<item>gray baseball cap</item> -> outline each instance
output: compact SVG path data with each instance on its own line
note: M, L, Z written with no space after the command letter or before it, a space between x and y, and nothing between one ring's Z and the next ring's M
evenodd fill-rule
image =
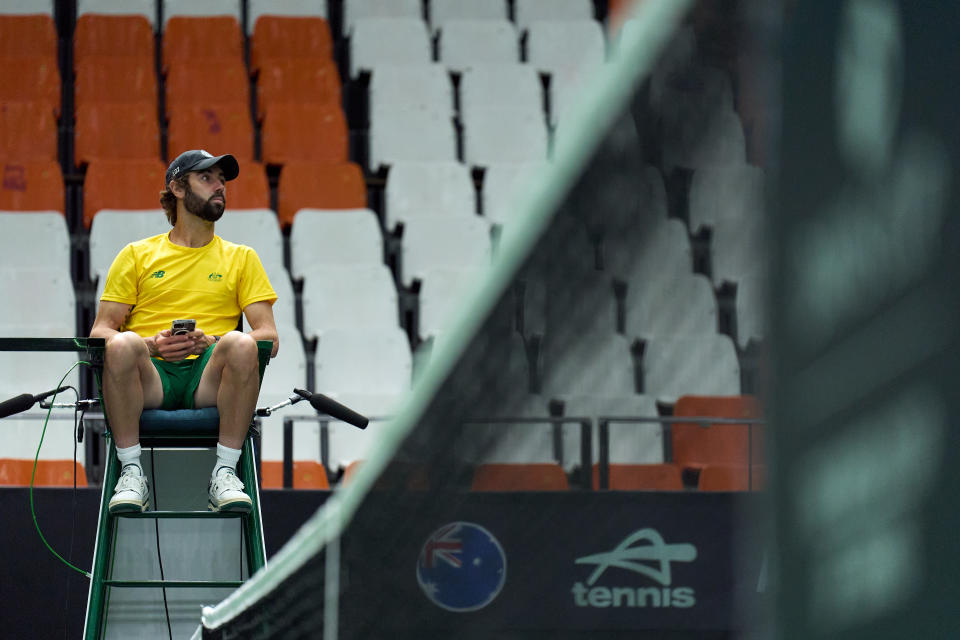
M237 160L230 154L214 156L205 150L190 150L182 153L170 163L166 173L165 185L169 185L170 181L182 174L191 171L201 171L219 164L224 173L224 179L227 181L235 179L239 173L239 166Z

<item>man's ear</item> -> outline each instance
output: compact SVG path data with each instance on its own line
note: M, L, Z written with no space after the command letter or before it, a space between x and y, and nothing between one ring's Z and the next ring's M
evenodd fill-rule
M168 190L172 193L177 197L182 199L185 195L185 189L179 181L175 180L171 180L168 185Z

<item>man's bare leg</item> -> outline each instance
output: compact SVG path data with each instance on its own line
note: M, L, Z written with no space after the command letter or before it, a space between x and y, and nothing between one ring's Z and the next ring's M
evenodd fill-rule
M124 332L113 337L107 344L102 382L105 410L117 448L126 448L139 443L139 421L143 409L160 407L163 400L162 384L159 375L150 360L148 349L142 338L132 332Z

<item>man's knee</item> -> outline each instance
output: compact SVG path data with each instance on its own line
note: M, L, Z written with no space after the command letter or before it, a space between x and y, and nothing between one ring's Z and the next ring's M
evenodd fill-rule
M222 336L217 346L217 349L224 349L227 360L227 364L240 368L245 368L249 367L256 368L258 365L258 348L256 340L248 334L237 331L232 331Z
M112 338L106 346L105 367L109 369L124 368L136 365L139 359L150 357L145 344L135 332L121 332Z

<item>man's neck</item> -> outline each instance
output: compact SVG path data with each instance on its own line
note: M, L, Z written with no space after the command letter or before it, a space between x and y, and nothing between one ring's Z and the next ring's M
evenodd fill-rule
M206 245L212 241L214 236L214 223L202 219L185 211L179 211L176 224L169 234L169 238L172 243L181 246L192 248L198 248Z

